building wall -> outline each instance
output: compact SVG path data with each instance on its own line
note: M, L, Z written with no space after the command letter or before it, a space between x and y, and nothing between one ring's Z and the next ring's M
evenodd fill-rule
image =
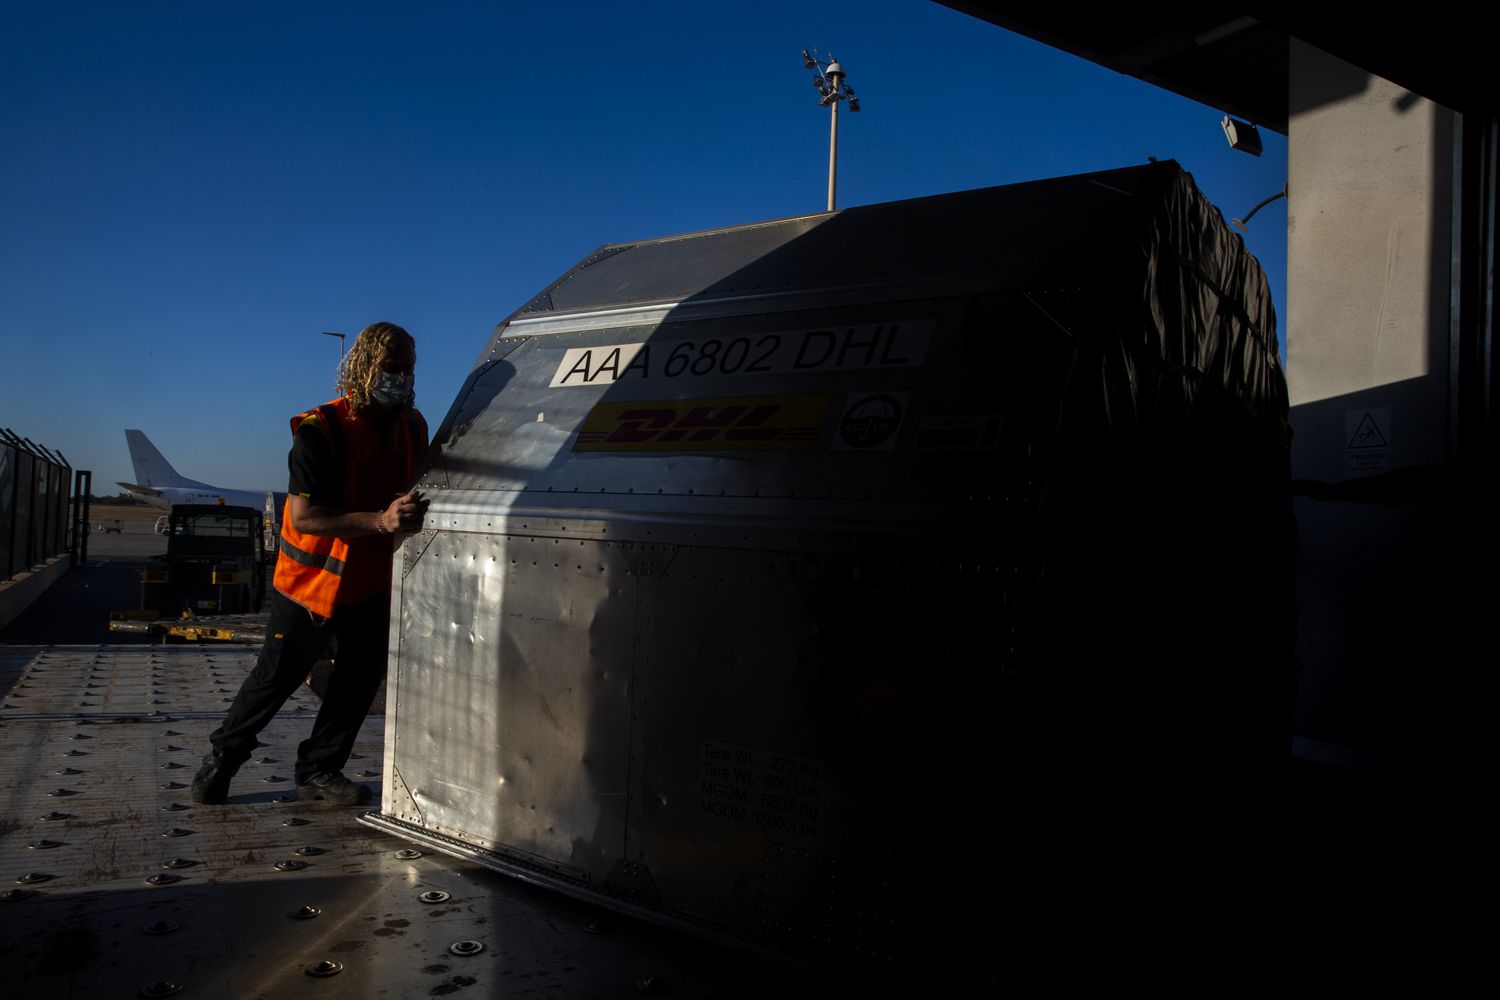
M1442 613L1434 588L1441 521L1435 502L1429 502L1420 472L1450 458L1449 300L1452 199L1452 113L1294 39L1291 54L1289 155L1287 368L1292 409L1292 477L1336 485L1365 477L1414 476L1416 484L1393 503L1389 490L1377 490L1381 502L1297 499L1300 691L1292 730L1305 754L1337 753L1353 761L1401 751L1403 688L1418 681Z

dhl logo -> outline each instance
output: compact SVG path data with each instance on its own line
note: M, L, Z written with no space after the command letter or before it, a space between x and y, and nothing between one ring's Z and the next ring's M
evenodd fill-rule
M807 450L814 449L831 398L825 394L735 397L681 400L597 403L590 411L573 446L574 451L638 450L642 451Z

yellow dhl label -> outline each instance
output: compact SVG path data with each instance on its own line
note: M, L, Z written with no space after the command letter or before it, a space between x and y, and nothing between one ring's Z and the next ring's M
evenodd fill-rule
M574 451L638 450L643 451L788 450L813 450L831 398L826 394L801 394L797 395L706 398L679 400L599 403L589 411L573 447Z

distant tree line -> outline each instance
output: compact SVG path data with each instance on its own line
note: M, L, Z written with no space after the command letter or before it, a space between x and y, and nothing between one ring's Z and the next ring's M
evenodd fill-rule
M90 494L90 504L144 506L145 502L127 491L123 491L114 495L99 496Z

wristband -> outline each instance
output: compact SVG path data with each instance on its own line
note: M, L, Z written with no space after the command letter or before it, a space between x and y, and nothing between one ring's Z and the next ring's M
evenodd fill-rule
M384 516L383 512L377 512L377 533L383 535L391 534L384 524Z

